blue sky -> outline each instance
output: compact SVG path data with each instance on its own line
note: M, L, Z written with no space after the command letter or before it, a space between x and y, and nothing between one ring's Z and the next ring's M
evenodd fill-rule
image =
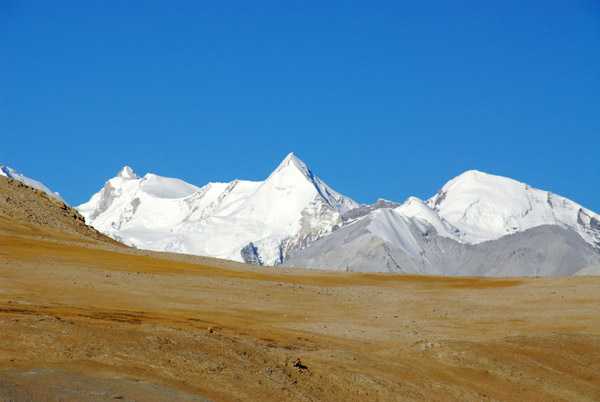
M83 203L125 164L140 172L181 178L196 185L236 179L263 180L292 151L332 188L362 203L373 203L380 197L400 202L413 195L426 200L450 179L471 168L506 176L567 197L600 214L600 4L596 1L210 1L1 1L0 9L0 161L60 192L73 206Z

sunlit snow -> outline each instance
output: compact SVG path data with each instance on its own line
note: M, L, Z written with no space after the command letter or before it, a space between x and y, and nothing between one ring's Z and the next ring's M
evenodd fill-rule
M261 260L266 264L278 264L287 252L301 245L307 239L314 240L332 230L334 226L341 224L343 213L357 206L354 201L335 192L313 174L308 167L293 154L289 154L272 174L264 182L256 182L236 180L230 183L210 183L200 188L180 180L149 174L140 179L129 166L122 169L118 176L108 181L104 188L78 209L95 228L138 248L205 255L242 261L241 250L252 242L259 251Z

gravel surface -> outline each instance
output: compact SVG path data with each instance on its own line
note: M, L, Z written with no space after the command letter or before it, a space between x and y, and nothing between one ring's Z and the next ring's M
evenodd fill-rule
M0 205L0 400L201 400L255 400L346 401L350 400L573 401L600 401L600 277L536 278L456 278L302 270L252 266L205 258L131 250L95 234L67 213L21 208L32 212L28 221L17 219L8 202ZM59 223L44 223L44 216L52 217Z

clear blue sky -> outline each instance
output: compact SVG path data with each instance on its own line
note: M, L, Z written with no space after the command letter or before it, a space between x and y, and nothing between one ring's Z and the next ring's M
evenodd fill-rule
M413 195L426 200L450 179L470 168L506 176L567 197L600 214L600 1L72 1L0 1L0 161L60 192L73 206L83 203L126 164L142 175L148 172L179 178L200 186L212 181L263 180L292 151L332 188L362 203L373 203L380 197L400 202Z

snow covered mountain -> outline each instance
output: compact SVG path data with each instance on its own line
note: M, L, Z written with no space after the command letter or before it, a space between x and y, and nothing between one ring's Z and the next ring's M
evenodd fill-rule
M573 230L594 247L600 250L600 216L568 199L549 192L531 188L529 185L507 178L472 170L462 174L450 181L433 197L426 202L445 222L451 225L457 230L456 234L463 241L473 243L495 239L508 234L512 234L543 225L554 225Z
M468 171L447 183L435 196L424 202L413 196L401 205L360 206L361 210L370 212L286 260L284 265L339 270L382 271L424 274L465 275L572 275L589 266L597 266L600 262L600 216L563 197L533 188L513 180L476 171ZM357 210L351 210L345 216L354 216Z
M433 231L423 231L415 220L404 221L403 237L388 236L384 239L371 231L373 226L381 225L381 215L388 215L387 220L395 214L389 210L342 228L287 259L283 265L290 267L307 267L332 270L349 270L367 272L390 272L416 274L435 274L453 276L567 276L581 274L600 275L600 254L573 231L554 225L543 225L497 239L474 244L461 243L451 238L439 236ZM395 226L386 228L390 232L394 231Z
M23 175L17 171L1 163L0 164L0 175L20 181L32 187L42 191L51 196L63 202L65 201L58 192L53 192L47 187L42 183L36 180L27 177Z
M102 232L124 243L145 249L203 255L258 264L278 264L342 224L342 217L345 212L358 206L354 201L337 193L316 177L306 165L291 152L264 182L255 182L238 180L228 183L210 183L200 188L177 179L148 174L141 179L130 167L125 167L86 203L77 207L87 222Z
M127 244L146 249L196 254L260 264L295 266L339 270L381 271L452 275L571 275L593 266L600 267L600 216L563 197L531 187L517 181L472 170L452 179L433 197L425 202L412 196L402 204L381 200L372 205L357 205L354 201L335 192L313 174L308 167L293 154L289 154L265 181L256 182L236 180L229 183L212 183L198 187L177 179L148 174L141 179L130 167L125 167L86 203L77 207L89 223L104 233Z

